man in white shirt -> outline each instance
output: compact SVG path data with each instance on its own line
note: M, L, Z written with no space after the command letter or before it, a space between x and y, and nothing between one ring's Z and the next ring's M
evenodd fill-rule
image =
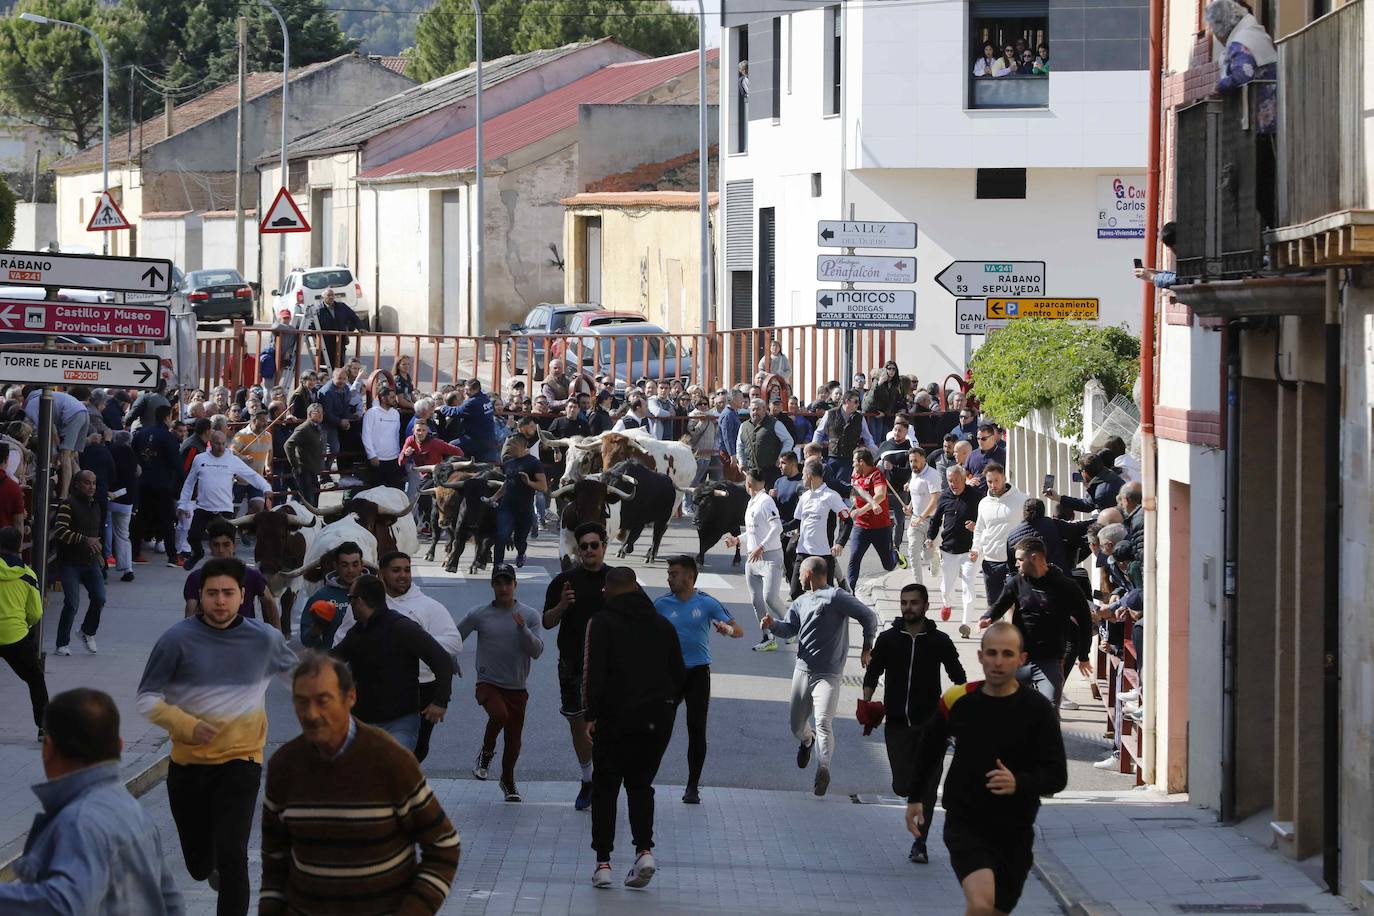
M1007 542L1009 533L1022 521L1023 507L1028 495L1018 490L1007 481L1005 469L999 462L989 462L982 470L989 491L979 503L969 560L980 562L985 584L985 591L989 609L1000 597L1009 573ZM966 623L960 626L961 637L968 638L970 629Z
M234 509L233 484L236 479L265 493L271 492L270 484L239 457L226 449L226 433L214 430L210 435L209 449L194 458L183 485L180 496L178 514L183 519L189 517L191 521L188 537L190 553L183 566L188 572L204 557L203 541L205 525L215 517L232 518Z
M940 472L928 462L924 450L914 446L908 453L911 475L907 485L911 518L907 526L906 538L909 557L915 583L924 584L924 570L928 563L931 576L935 575L939 551L925 548L925 539L930 517L934 514L943 485Z
M669 396L669 390L666 382L661 386L655 380L649 379L645 384L645 392L649 417L648 426L655 439L668 440L671 424L666 420L675 416L675 407Z
M376 402L364 413L362 423L362 440L366 456L372 469L373 485L404 489L406 474L399 462L401 423L400 413L395 406L395 391L382 387L378 390Z
M413 584L410 555L400 551L392 551L382 555L378 562L379 575L386 591L388 606L416 623L454 659L454 677L462 676L457 657L462 650L463 639L449 611L435 599L425 594ZM425 663L419 661L417 711L425 709L432 702L435 685L435 674ZM422 716L414 755L418 761L423 761L428 752L430 739L435 723ZM353 614L349 612L335 633L333 645L338 645L356 622Z
M829 520L832 512L843 526L849 525L849 507L843 498L824 482L824 469L820 459L812 458L807 460L803 468L803 488L797 500L793 515L799 530L790 586L790 596L793 601L804 591L800 573L803 561L809 557L821 557L826 563L827 581L837 582L836 558L844 551L839 541L846 538L832 539L829 533Z
M646 420L647 410L644 400L637 396L630 396L627 412L616 423L612 428L613 432L623 433L633 429L646 428L649 421Z
M746 471L745 484L751 498L745 512L745 529L743 538L727 534L724 541L727 547L736 547L743 541L746 552L746 577L753 606L760 621L770 616L775 620L785 617L787 605L778 594L783 574L782 524L776 505L768 494L761 469L749 467ZM764 626L760 642L753 647L753 651L776 651L777 645L770 630Z

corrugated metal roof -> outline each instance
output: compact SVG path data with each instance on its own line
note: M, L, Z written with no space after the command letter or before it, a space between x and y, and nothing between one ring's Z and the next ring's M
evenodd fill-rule
M661 84L690 72L697 67L698 54L695 50L676 55L648 60L612 64L528 103L484 121L484 153L487 160L496 159L577 124L579 104L625 102ZM437 174L475 168L475 130L470 129L359 174L359 179L391 178L415 174ZM708 61L716 59L718 48L708 51Z
M288 145L288 158L356 147L376 135L408 121L472 96L476 87L475 67L470 67L416 86L300 137ZM483 87L488 90L501 82L556 60L576 51L611 39L599 39L521 54L513 54L483 63Z

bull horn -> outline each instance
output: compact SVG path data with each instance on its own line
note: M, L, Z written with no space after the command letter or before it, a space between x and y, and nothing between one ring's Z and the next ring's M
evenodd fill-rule
M452 483L448 481L444 481L437 484L437 488L449 489L454 490L461 489L461 485ZM427 493L434 493L434 488L431 488Z
M289 528L298 528L307 526L307 521L293 514L287 514L287 523Z
M576 488L571 484L559 488L549 495L553 498L558 498L570 491Z
M235 518L230 522L237 528L252 524L255 520L254 514Z
M555 439L551 438L542 440L543 445L553 448L569 448L575 443L571 438Z
M418 492L422 496L428 496L433 495L436 491L436 487L422 489Z
M685 495L691 495L693 491L692 492L692 488L682 486L674 481L674 486L677 491Z
M723 497L728 497L729 495L728 491L723 488L713 488L713 493L718 496Z
M283 578L290 579L303 576L306 572L318 566L318 560L314 563L308 564L297 569L280 573Z
M623 500L629 500L633 498L631 494L608 485L607 489L609 493L613 494Z
M588 443L584 441L579 441L572 444L572 447L583 450L591 451L595 450L599 446L599 442L595 443Z
M621 474L622 479L632 484L633 485L637 485L637 480L632 476L628 474Z
M498 489L505 484L503 481L496 481L492 480L487 482L489 487L497 488Z
M321 518L325 518L326 514L320 510L315 506L301 497L296 495L295 500L314 515Z
M450 462L453 468L464 468L472 466L475 462L475 459L470 459L463 461L456 461Z
M603 476L602 472L597 472L585 475L583 479L601 482Z
M417 492L414 498L410 502L406 510L398 518L413 514L421 495Z

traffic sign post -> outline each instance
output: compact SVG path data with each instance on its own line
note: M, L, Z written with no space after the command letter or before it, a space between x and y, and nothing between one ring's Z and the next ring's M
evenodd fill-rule
M817 255L817 280L868 283L916 283L916 260L912 257L845 255Z
M986 310L985 300L961 298L956 301L955 322L956 333L960 335L971 336L985 335L987 327Z
M1043 295L1045 291L1045 261L957 261L950 264L936 276L936 281L955 297L982 298L996 296L1026 296Z
M307 232L312 230L287 188L283 186L279 190L273 202L260 224L260 234Z
M1099 316L1099 300L1095 298L994 298L987 299L986 315L988 319L1009 320L1023 318L1040 318L1070 320L1096 320Z
M832 220L819 220L817 228L817 245L823 247L911 249L917 248L916 224L908 222L880 222Z
M159 358L155 355L110 353L81 351L41 351L5 348L0 350L0 380L47 385L81 385L130 389L155 389L159 378Z
M164 342L168 338L169 307L154 305L127 305L40 300L22 300L0 299L0 331L37 335L68 335Z
M875 329L914 330L916 314L916 298L914 290L875 290L835 289L818 291L816 301L817 328L825 329L862 330Z
M0 280L7 284L60 287L169 295L172 285L172 263L165 259L136 258L12 251L0 251Z

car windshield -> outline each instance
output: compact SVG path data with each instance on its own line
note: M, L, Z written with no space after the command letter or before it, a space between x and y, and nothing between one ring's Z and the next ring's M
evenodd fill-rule
M648 334L638 334L632 336L612 338L603 338L599 343L600 356L603 364L609 364L612 360L612 346L614 342L615 361L619 366L629 361L633 367L640 366L645 359L654 360L673 360L678 355L675 341Z
M558 332L566 330L575 315L580 313L576 311L554 311L550 323L550 330L554 332Z
M193 288L228 285L243 285L244 281L236 270L208 270L206 271L195 271L189 274L187 278L189 286Z
M350 270L343 268L338 269L322 270L308 272L303 275L303 283L305 287L314 290L320 290L329 287L345 287L353 283L353 276Z

